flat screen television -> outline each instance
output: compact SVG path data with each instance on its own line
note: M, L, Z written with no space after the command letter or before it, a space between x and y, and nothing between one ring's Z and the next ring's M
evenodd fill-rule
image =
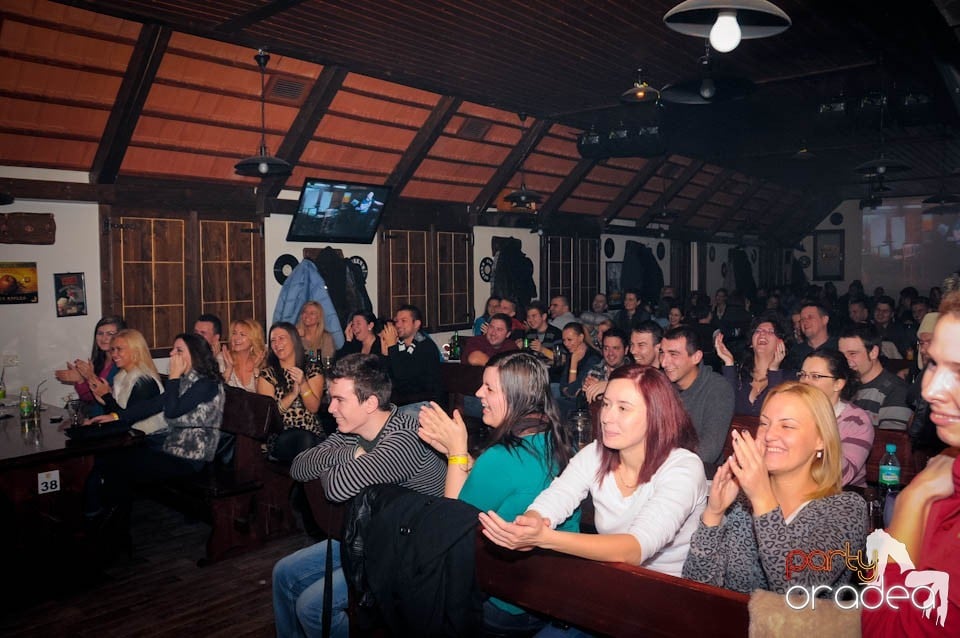
M384 210L390 198L392 187L315 178L307 178L301 191L297 209L294 215L286 237L286 241L344 243L370 243L374 237Z

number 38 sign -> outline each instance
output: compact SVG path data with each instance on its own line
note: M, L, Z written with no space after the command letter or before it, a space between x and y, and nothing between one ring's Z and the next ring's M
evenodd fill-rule
M53 470L48 472L38 473L38 493L42 494L60 491L61 487L59 470Z

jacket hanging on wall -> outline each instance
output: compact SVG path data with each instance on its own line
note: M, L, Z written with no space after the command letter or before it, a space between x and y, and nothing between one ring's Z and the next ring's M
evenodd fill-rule
M368 295L360 267L342 256L341 251L325 246L312 260L326 283L328 292L336 309L341 326L346 326L352 313L363 310L373 312L372 304Z
M734 248L729 251L729 258L734 275L734 282L735 289L741 293L747 299L753 299L756 295L756 284L753 275L752 267L747 253L741 248Z
M651 304L656 303L664 284L664 275L653 251L647 245L628 239L625 244L625 253L622 267L621 286L622 291L633 290L638 290L643 301Z
M284 284L277 300L273 317L273 322L285 321L296 324L303 304L310 300L319 302L324 312L325 329L330 332L338 349L343 346L344 336L336 309L328 293L327 286L312 260L304 259L294 269Z
M520 239L512 238L501 239L500 248L494 256L495 261L492 282L492 295L503 298L508 298L514 300L519 308L525 308L536 294L536 287L533 277L534 267L532 261L522 252Z
M461 501L424 495L393 484L369 486L352 500L345 518L345 526L341 548L343 569L348 582L361 598L360 608L368 613L375 609L391 635L444 636L479 636L482 628L482 603L475 577L475 533L479 509Z

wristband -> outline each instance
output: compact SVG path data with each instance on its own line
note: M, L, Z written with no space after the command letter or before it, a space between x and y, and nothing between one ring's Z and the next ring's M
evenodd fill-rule
M301 392L300 396L304 398L305 398L312 395L313 393L309 388L304 391Z
M470 456L466 455L450 455L448 458L448 466L460 466L464 472L469 472L472 468L472 464Z
M112 416L114 421L119 421L119 417L117 413L113 412L109 415Z

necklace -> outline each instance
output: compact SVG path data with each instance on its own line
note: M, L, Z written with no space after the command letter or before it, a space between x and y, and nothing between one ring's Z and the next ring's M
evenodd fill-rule
M620 464L617 469L617 476L623 485L628 488L633 488L637 487L637 482L630 483L624 478L622 473L620 472L621 468L626 467L622 464Z

